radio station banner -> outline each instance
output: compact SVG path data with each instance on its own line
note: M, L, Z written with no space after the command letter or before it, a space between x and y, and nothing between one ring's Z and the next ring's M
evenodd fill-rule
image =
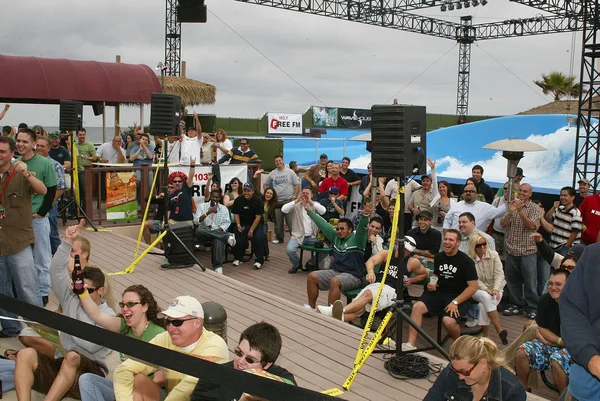
M371 129L371 109L354 109L338 108L338 128Z
M268 113L268 134L302 134L302 114Z
M229 182L236 176L244 185L248 180L248 169L247 165L220 165L221 184L220 182L224 195ZM209 176L212 171L212 167L208 166L197 166L195 170L194 182L192 190L193 198L197 205L204 203L204 192ZM189 167L185 166L173 166L169 168L169 173L180 171L187 175L189 172Z
M338 124L338 108L328 107L313 106L313 126L317 127L336 128Z
M128 222L137 220L137 208L136 193L137 181L135 172L111 172L106 174L106 205L107 221L118 222Z
M346 212L344 217L353 220L358 212L362 207L362 196L359 192L359 186L354 185L350 187L350 202L347 202L346 207Z

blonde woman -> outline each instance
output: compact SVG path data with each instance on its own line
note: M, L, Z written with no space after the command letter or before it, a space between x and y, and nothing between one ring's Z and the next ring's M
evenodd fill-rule
M463 401L497 400L510 401L525 401L527 396L524 388L513 373L507 369L505 362L499 357L497 347L493 341L485 337L480 338L466 335L458 338L451 346L449 354L451 362L439 375L433 386L425 397L423 401L444 401L448 400Z
M488 338L490 321L494 326L504 346L508 344L507 331L501 328L497 307L502 298L503 289L506 283L500 258L497 252L489 249L486 238L479 234L474 234L470 240L469 247L469 255L475 263L478 276L478 291L471 297L479 303L479 313L478 324L482 327L484 336Z
M231 140L229 140L225 131L220 127L215 134L215 139L208 139L214 141L213 147L216 148L216 160L218 161L230 151L233 147ZM221 163L224 164L229 164L230 160Z

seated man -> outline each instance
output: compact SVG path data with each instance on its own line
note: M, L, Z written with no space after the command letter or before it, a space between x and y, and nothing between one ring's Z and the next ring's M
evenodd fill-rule
M304 307L316 311L316 302L320 290L329 290L329 301L330 305L340 298L341 291L357 288L361 286L361 279L365 276L364 261L364 253L367 237L367 225L368 217L372 211L372 204L366 204L362 212L362 216L355 234L353 230L353 223L348 219L340 219L335 229L326 221L315 213L313 205L305 200L304 205L309 217L314 221L321 231L330 242L333 250L333 259L330 269L314 271L309 274L307 283L308 303Z
M233 249L234 257L233 266L239 266L242 262L244 253L248 246L248 240L252 240L252 246L255 257L254 269L261 269L264 259L266 240L266 224L263 223L264 206L263 202L255 193L253 184L247 183L243 185L243 194L235 199L231 211L234 215L236 227L235 232L235 238L236 244Z
M312 196L312 191L310 187L306 187L301 192L299 198L283 205L281 209L282 213L291 215L293 219L291 237L287 245L286 252L292 265L288 273L293 274L297 273L298 269L304 269L299 264L299 259L297 252L300 245L313 245L317 240L318 226L308 216L305 208L303 202L311 202L313 207L318 214L322 215L325 211L325 207L320 203L311 200ZM307 261L306 268L317 269L320 253L317 253L317 260L313 263Z
M451 338L455 340L460 336L460 328L456 321L461 316L466 315L467 307L466 303L478 289L478 277L474 261L466 254L458 250L461 236L459 231L450 228L444 235L443 250L434 259L434 273L426 289L418 302L414 304L410 318L421 327L423 315L427 313L434 315L443 315L443 323ZM409 331L408 342L401 344L404 351L416 349L417 331L410 326Z
M538 303L538 311L535 320L538 326L535 339L526 342L520 346L516 353L516 360L515 367L516 373L523 386L527 388L530 370L552 370L553 382L561 394L568 386L568 377L571 359L570 355L561 338L561 324L559 306L559 297L570 273L565 269L552 270L548 283L548 292L540 297Z
M378 215L374 215L369 221L368 230L367 243L365 247L364 258L362 259L366 262L371 256L376 254L384 249L384 240L381 234L383 227L383 222L382 218ZM357 226L359 223L357 221Z
M229 358L227 345L221 337L203 328L204 311L199 301L191 296L178 296L162 314L166 317L167 331L154 337L149 343L162 347L218 363L228 362ZM156 400L161 399L159 386L147 376L159 370L157 366L149 365L132 359L128 359L115 370L113 377L115 397L118 401L135 399ZM167 399L177 399L182 400L189 399L198 379L169 369L165 369Z
M343 202L338 199L339 193L338 187L334 186L329 189L327 197L319 201L320 204L325 207L326 211L324 213L320 213L325 220L329 222L332 219L338 219L344 216Z
M403 283L400 289L405 288L409 285L427 279L428 273L426 269L419 261L419 257L415 256L416 242L412 237L405 236L402 255L400 256L400 246L394 246L394 254L390 262L389 268L376 310L380 311L393 305L393 301L402 295L397 293L399 275L402 274ZM332 316L337 319L349 322L362 315L365 311L369 312L374 298L378 291L383 277L383 271L388 255L388 250L383 250L372 256L365 264L367 272L366 279L370 284L361 291L351 303L344 308L341 300L335 301L332 306L318 306L319 311L326 316ZM377 275L374 270L377 265L383 266ZM414 273L415 277L409 277Z
M33 348L26 348L19 351L16 356L16 363L14 367L14 383L17 394L19 400L31 400L31 389L47 395L47 399L61 399L65 396L81 399L80 390L78 386L78 377L85 373L91 373L104 376L108 373L106 361L106 357L110 350L104 347L59 331L60 341L66 352L65 356L56 358L44 354ZM78 297L70 289L69 256L85 221L81 220L80 225L68 227L65 232L64 240L53 257L50 272L53 291L57 296L64 315L90 324L95 325L82 308ZM103 312L114 316L116 314L101 299L104 290L105 276L99 268L93 267L87 267L83 270L84 278L84 285L87 290L80 297L90 296ZM3 365L3 371L8 365Z
M225 246L228 244L233 247L236 243L234 234L228 233L228 229L231 224L231 220L229 210L221 202L221 190L211 190L211 201L204 203L199 206L194 220L198 221L199 225L195 233L196 236L201 242L212 241L212 258L213 268L216 273L222 274L223 270L222 266L225 255Z
M282 339L278 329L272 325L264 322L251 325L242 332L238 345L234 350L234 360L223 365L239 370L250 372L266 372L279 378L286 383L296 385L294 376L287 370L274 364L280 353L282 343ZM191 401L236 400L241 399L243 390L237 388L233 385L229 386L222 386L200 379L197 384L191 396Z
M431 228L432 222L432 215L430 211L426 210L422 210L416 217L416 219L418 226L408 231L406 235L415 239L416 243L416 249L414 253L420 256L431 259L435 257L440 251L442 239L442 235L440 231Z

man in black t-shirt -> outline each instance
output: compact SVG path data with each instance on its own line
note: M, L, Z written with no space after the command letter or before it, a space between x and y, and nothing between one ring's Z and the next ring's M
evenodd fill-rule
M264 206L263 202L255 193L253 184L247 182L243 187L243 195L236 198L231 209L234 216L236 226L235 233L236 244L233 249L235 259L233 263L234 266L239 266L243 260L244 253L248 245L248 239L252 240L252 245L255 257L254 269L260 269L264 261L266 226L263 222Z
M478 277L474 262L469 256L459 250L461 235L459 231L451 229L446 231L443 242L443 252L438 253L434 259L434 271L429 283L421 298L413 307L411 317L420 327L422 323L422 316L427 313L434 315L443 315L443 323L451 338L456 339L460 336L460 328L456 321L462 315L466 315L467 309L467 302L478 289ZM401 345L404 351L416 349L417 331L410 326L409 331L408 342Z
M559 305L559 297L570 273L565 269L552 270L548 283L548 292L539 298L537 313L535 320L538 326L535 339L524 343L517 348L515 363L516 374L523 385L527 390L529 374L531 370L552 370L553 382L561 394L567 387L571 357L561 337L561 325Z
M404 240L404 249L401 255L401 244L393 249L394 254L391 260L376 310L380 311L391 306L394 299L397 299L398 279L404 280L400 289L427 279L427 270L420 262L418 257L414 253L416 244L413 238L406 236ZM325 315L349 322L362 315L365 311L369 312L373 301L383 279L383 273L389 250L383 250L370 257L365 264L367 272L366 279L370 284L363 289L350 304L344 308L342 303L339 299L331 306L318 306L319 311ZM382 266L380 272L376 274L374 270L377 265Z
M428 210L423 210L417 215L418 226L408 231L406 235L413 237L417 244L416 254L428 258L434 258L439 253L442 240L442 235L440 231L431 228L432 222L432 215Z
M169 197L168 214L168 220L171 222L188 222L193 225L192 196L193 179L195 171L195 159L190 158L190 167L189 174L187 175L181 172L175 172L170 174L168 178L168 183L174 185L174 193Z

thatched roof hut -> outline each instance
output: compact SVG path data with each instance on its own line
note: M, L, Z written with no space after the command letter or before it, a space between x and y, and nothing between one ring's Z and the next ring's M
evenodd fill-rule
M176 95L181 97L182 104L187 106L205 104L214 104L216 101L216 87L212 85L188 78L184 77L166 76L164 79L164 89L165 93Z

